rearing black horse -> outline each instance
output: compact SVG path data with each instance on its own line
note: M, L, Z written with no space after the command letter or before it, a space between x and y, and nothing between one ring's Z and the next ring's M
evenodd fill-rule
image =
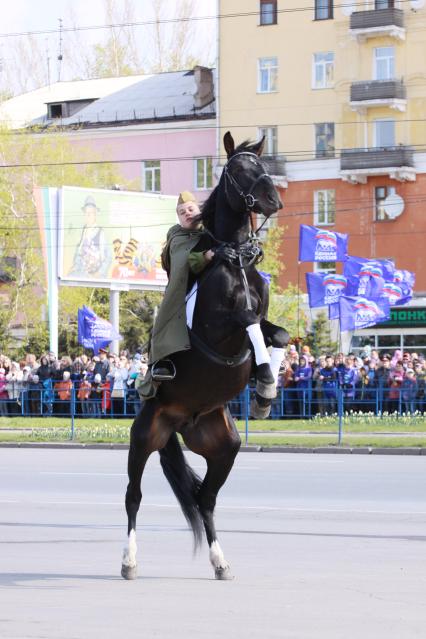
M122 577L133 580L137 575L136 552L136 519L141 500L141 478L149 455L158 449L163 470L193 531L196 545L201 542L203 526L208 540L210 559L217 579L231 579L230 569L217 540L214 522L214 511L217 495L228 476L241 443L235 424L226 404L247 385L252 367L252 356L245 327L256 321L260 322L267 344L283 346L288 342L287 332L267 322L268 292L267 285L256 270L251 259L250 213L262 213L266 218L283 207L271 179L259 159L264 140L257 144L244 143L236 148L230 132L223 137L228 159L218 185L203 207L202 217L206 228L218 245L227 244L234 248L239 261L214 260L200 278L192 327L192 350L176 353L172 358L177 372L174 380L162 384L155 398L147 400L132 426L128 465L129 482L126 494L126 508L128 516L128 541L123 553ZM203 481L194 473L186 461L177 437L179 432L188 449L203 456L207 463L207 471Z

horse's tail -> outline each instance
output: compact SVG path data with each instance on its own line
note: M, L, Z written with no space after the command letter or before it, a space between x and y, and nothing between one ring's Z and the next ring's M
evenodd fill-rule
M159 450L161 466L166 477L180 505L184 515L193 532L194 538L194 551L201 545L203 537L203 522L197 501L197 495L202 482L199 476L191 469L186 460L179 442L176 433L172 433L171 437L165 447Z

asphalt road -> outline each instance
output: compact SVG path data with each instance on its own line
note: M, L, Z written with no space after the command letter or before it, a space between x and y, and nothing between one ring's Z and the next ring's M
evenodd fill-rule
M159 467L157 456L151 458L143 479L144 504L139 516L138 537L139 579L129 583L120 578L121 549L125 538L126 519L123 504L126 481L126 451L2 449L0 456L0 639L105 639L218 637L222 638L349 639L424 639L426 631L426 457L242 453L218 500L217 521L221 545L236 577L232 582L214 582L206 546L193 558L191 536ZM203 459L190 455L191 463L202 473Z

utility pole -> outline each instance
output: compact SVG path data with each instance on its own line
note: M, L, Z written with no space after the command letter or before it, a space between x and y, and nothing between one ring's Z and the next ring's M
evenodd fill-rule
M61 66L63 58L62 49L62 22L63 22L61 18L58 18L59 24L59 50L57 58L58 62L58 82L62 81L61 80Z

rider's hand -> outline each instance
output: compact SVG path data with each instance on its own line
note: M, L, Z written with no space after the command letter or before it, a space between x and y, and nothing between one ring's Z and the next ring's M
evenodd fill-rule
M234 261L237 257L237 253L234 248L226 244L223 244L214 249L215 258L216 257L225 261Z
M207 262L209 262L214 258L215 254L213 250L210 249L204 252L204 256Z

